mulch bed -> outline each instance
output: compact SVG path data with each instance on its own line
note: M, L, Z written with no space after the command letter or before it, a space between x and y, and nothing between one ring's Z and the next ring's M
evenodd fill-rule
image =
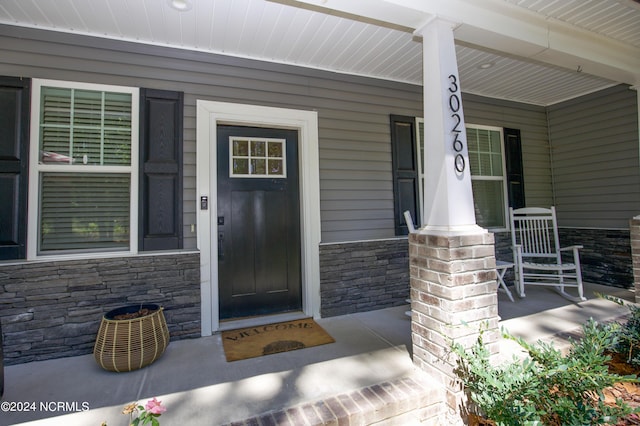
M640 407L640 383L636 383L622 382L608 388L604 389L603 393L607 402L614 403L617 399L621 399L634 408ZM640 376L640 367L634 366L627 363L625 357L616 353L610 354L612 359L609 363L609 371L621 375L633 375ZM616 422L616 426L640 425L640 414L632 414Z

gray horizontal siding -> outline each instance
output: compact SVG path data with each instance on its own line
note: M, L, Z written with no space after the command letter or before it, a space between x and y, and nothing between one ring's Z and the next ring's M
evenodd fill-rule
M334 242L394 237L393 203L389 114L422 116L422 89L416 86L237 58L94 38L5 26L0 26L0 72L5 75L58 79L183 91L185 95L184 140L184 248L195 248L195 233L190 231L196 217L196 181L195 177L196 147L196 100L201 99L315 110L319 117L320 194L323 242ZM463 101L467 123L517 128L521 130L523 147L525 183L527 205L553 205L553 193L546 113L545 108L463 94ZM607 149L607 154L626 164L638 158L637 151L632 158L625 147L616 154L616 149ZM600 155L594 152L589 160L594 162ZM568 190L567 199L574 195Z
M190 230L196 219L196 142L196 100L201 99L302 109L318 111L319 118L322 238L324 242L357 240L390 237L394 235L389 114L420 115L422 100L421 88L416 86L237 58L101 39L6 26L0 26L0 74L6 75L77 81L183 91L185 95L184 122L184 248L196 247L196 234Z
M560 226L628 229L629 219L640 213L640 166L639 159L637 93L621 85L576 99L548 107L549 127L553 147L552 160L555 193Z
M491 99L469 94L463 94L463 105L466 123L473 124L520 129L521 133L526 206L549 206L553 204L553 189L550 168L549 137L548 138L546 111L544 107Z

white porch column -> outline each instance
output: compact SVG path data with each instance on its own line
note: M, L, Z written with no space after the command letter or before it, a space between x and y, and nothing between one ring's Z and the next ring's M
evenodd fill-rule
M457 342L469 347L476 339L481 326L488 330L483 339L493 353L497 353L498 326L494 236L476 225L460 84L457 67L452 24L436 17L416 33L423 36L424 62L425 191L424 197L425 226L409 236L412 316L413 363L440 381L446 392L446 409L441 415L441 424L462 424L462 414L459 408L465 397L456 383L455 362L449 351L451 342Z
M415 33L423 37L423 66L425 167L424 210L425 227L420 231L442 235L482 233L487 232L476 225L467 148L465 125L453 34L454 24L439 18L434 18Z

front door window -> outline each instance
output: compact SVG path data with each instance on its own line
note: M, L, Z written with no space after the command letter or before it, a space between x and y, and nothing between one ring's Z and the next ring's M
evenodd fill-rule
M258 178L262 177L277 178L286 178L286 139L260 138L230 137L229 144L230 161L229 164L229 175L232 177L251 177Z

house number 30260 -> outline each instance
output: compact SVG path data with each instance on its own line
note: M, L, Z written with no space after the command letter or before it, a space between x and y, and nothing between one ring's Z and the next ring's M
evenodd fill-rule
M462 118L458 113L461 107L461 101L459 95L459 86L455 75L452 74L448 76L450 85L448 89L450 93L449 100L449 107L452 114L452 118L456 121L451 131L454 135L453 148L456 153L454 160L455 169L459 174L465 171L465 160L463 154L463 150L464 146L462 141L458 138L461 132L460 126L462 122Z

